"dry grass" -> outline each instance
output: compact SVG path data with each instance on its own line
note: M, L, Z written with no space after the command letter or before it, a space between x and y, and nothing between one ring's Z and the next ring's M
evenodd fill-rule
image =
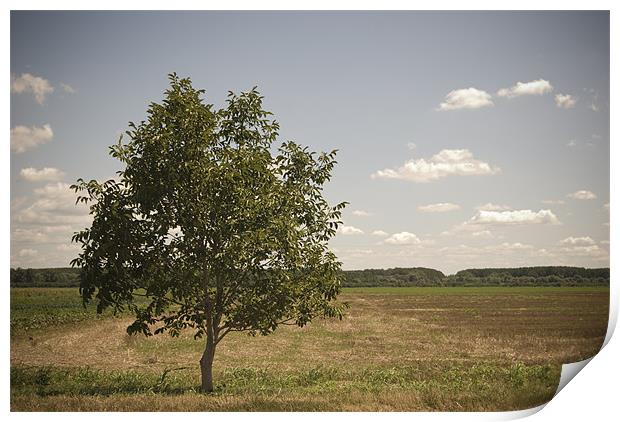
M606 334L609 290L541 289L513 291L509 289L481 290L476 294L401 294L344 293L340 297L352 304L344 321L317 321L305 328L283 327L270 336L252 338L241 334L228 336L217 348L215 366L216 377L225 378L228 371L245 368L273 375L279 380L319 368L334 368L337 374L309 386L286 382L283 391L260 391L261 385L274 381L253 378L244 394L227 394L232 387L224 385L216 396L205 396L188 391L171 395L136 394L92 395L63 394L62 388L52 395L13 391L11 401L13 410L488 410L516 409L538 405L550 399L559 379L559 364L585 359L598 351ZM49 367L73 369L86 367L108 371L134 371L156 375L168 368L186 366L194 367L180 382L190 386L197 382L198 361L204 344L187 333L177 340L166 336L130 337L124 332L129 320L111 318L25 332L13 337L11 344L11 368ZM369 370L382 374L395 370L403 376L395 381L368 382L360 375ZM527 372L515 385L515 363L531 369L551 365L551 373ZM488 367L490 379L487 384L478 384L472 379L481 375L471 368L481 363ZM442 382L427 384L421 381L438 379ZM443 377L453 369L454 378Z

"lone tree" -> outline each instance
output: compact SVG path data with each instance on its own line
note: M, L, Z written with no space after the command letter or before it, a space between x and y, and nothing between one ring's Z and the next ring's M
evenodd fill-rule
M80 291L85 304L96 300L98 313L109 306L116 311L131 310L136 319L127 329L129 334L141 333L147 336L167 332L176 338L184 328L193 330L195 338L206 337L206 346L200 362L203 392L213 391L212 367L216 346L230 332L267 335L283 324L303 326L316 317L342 317L344 305L334 302L341 286L341 264L328 247L328 240L335 235L345 203L330 206L322 194L323 185L329 180L336 152L316 154L290 141L272 150L279 126L262 107L262 98L255 89L239 95L229 93L226 107L217 111L200 99L205 90L194 89L190 80L170 74L170 85L161 104L153 103L148 107L148 119L139 124L129 123L129 141L110 146L110 154L122 162L124 169L118 172L118 178L102 183L80 179L72 187L78 194L78 201L89 203L93 219L91 227L74 234L73 241L81 244L81 253L70 265L81 268Z

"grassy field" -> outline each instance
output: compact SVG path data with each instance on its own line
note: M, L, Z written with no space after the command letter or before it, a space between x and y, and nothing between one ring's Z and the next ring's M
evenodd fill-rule
M305 328L283 327L268 337L229 336L219 344L215 361L216 393L209 395L200 394L198 361L204 345L188 333L177 340L164 335L147 338L126 335L129 316L96 315L93 309L83 309L76 289L11 289L11 408L15 411L88 411L299 410L314 411L517 410L542 404L551 398L558 384L561 364L592 357L601 346L607 327L609 288L486 287L480 288L345 288L340 300L351 303L345 320L317 320Z

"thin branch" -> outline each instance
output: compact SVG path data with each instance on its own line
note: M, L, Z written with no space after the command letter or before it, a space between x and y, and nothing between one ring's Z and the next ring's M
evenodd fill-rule
M233 328L229 327L223 330L216 338L215 342L216 346L232 329Z

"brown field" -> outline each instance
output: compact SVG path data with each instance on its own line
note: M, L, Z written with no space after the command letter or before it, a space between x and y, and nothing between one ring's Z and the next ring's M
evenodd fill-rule
M202 341L194 341L189 332L177 340L164 335L147 338L127 336L125 329L131 319L111 317L50 325L44 329L30 328L14 330L11 341L11 407L12 411L157 410L292 410L321 411L516 410L536 406L551 399L558 384L561 364L591 358L600 348L607 328L609 289L603 288L373 288L345 290L340 299L351 303L345 320L317 320L305 328L282 327L268 337L229 336L217 347L215 363L216 393L209 395L198 394L199 376L198 363L203 347ZM12 292L12 322L15 304L19 304L19 294Z

